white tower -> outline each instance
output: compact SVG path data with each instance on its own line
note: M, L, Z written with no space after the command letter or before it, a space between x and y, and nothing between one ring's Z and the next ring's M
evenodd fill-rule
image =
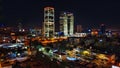
M68 36L73 35L74 31L74 18L73 13L65 12L64 12L60 14L60 31L64 33L65 36Z
M54 37L55 28L54 19L54 8L52 7L45 7L44 10L44 36L48 38Z

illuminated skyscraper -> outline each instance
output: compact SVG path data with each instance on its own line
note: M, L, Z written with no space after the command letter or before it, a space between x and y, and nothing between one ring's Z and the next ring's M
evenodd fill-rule
M54 19L54 8L52 7L45 7L44 10L44 33L45 37L53 37L54 35L55 28Z
M73 35L74 31L74 18L73 13L68 12L64 12L60 14L60 31L64 33L65 36Z

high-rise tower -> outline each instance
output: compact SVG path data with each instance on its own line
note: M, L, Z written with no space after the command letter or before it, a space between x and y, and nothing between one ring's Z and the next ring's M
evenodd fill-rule
M54 35L55 28L54 19L54 8L52 7L45 7L44 10L44 36L47 37L53 37Z
M60 15L60 31L64 33L65 36L73 35L74 31L74 18L73 13L67 12L62 12Z

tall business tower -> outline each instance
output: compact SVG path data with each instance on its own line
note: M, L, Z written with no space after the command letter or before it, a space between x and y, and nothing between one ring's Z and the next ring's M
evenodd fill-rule
M54 18L54 8L52 7L45 7L44 10L44 36L48 38L50 38L54 36L55 27Z
M63 32L64 34L64 36L68 36L73 35L74 31L74 17L73 13L67 12L62 12L60 15L60 32Z

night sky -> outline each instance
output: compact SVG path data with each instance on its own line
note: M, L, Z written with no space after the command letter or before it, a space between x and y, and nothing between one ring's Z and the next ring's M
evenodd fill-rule
M119 28L120 24L120 4L119 0L118 1L112 0L2 0L1 3L1 10L0 10L2 13L0 18L0 24L3 24L11 26L15 26L19 23L17 22L21 22L24 26L29 27L37 26L41 26L43 21L43 11L44 7L49 6L51 6L55 8L55 22L57 26L59 22L59 18L60 12L65 11L74 13L75 19L75 25L79 24L83 26L85 28L91 27L94 28L99 27L99 25L103 23L107 25L106 26L110 27Z

